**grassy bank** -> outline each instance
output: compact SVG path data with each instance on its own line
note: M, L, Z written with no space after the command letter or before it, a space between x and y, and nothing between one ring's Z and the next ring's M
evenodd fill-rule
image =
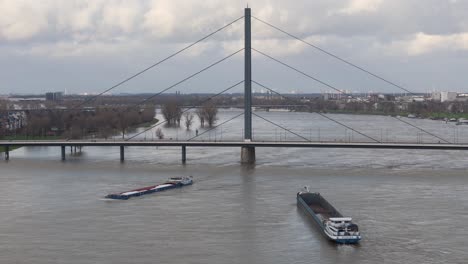
M160 121L157 119L153 119L152 121L138 124L133 126L128 127L126 130L126 135L129 133L135 132L138 128L148 128L158 123ZM120 130L116 129L115 129L112 134L113 137L122 135L122 133Z
M5 148L1 146L0 147L0 153L4 153L5 152ZM14 146L16 147L10 147L10 151L20 148L21 147Z
M60 139L60 137L56 136L44 136L46 137L40 136L29 136L21 135L17 135L15 136L6 136L0 139L1 140L53 140ZM10 152L21 147L15 146L16 147L11 146L10 148ZM0 153L1 153L5 152L5 148L1 146L0 147Z
M150 127L158 123L160 121L157 119L153 119L152 121L143 123L141 124L139 124L132 128L146 127L144 128L146 128Z
M16 135L12 136L6 136L0 139L3 140L56 140L62 138L59 136L33 136L19 135Z
M468 113L432 113L427 117L434 119L442 119L446 118L450 119L453 118L458 119L463 118L468 119Z

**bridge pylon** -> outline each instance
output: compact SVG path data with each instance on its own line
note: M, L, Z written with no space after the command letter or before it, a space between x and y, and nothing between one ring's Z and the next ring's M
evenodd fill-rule
M251 9L247 7L245 10L244 20L245 22L245 47L244 51L245 55L245 60L244 99L244 141L248 142L252 141L252 93L251 89L252 83L251 77L252 73L251 64ZM255 147L249 146L242 146L241 151L241 163L251 164L255 163Z

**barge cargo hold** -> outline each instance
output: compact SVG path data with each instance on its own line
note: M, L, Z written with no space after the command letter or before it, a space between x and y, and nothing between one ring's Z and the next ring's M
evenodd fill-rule
M172 177L174 178L169 178L169 180L162 184L145 187L124 192L120 193L106 195L105 198L111 199L126 200L132 197L136 197L157 192L163 191L176 188L180 188L189 185L193 184L192 177Z
M297 193L297 202L298 206L304 209L308 215L310 215L318 225L324 235L329 239L337 243L344 244L353 244L357 243L362 239L357 225L352 222L352 218L348 217L345 217L318 193L310 193L306 188L306 191Z

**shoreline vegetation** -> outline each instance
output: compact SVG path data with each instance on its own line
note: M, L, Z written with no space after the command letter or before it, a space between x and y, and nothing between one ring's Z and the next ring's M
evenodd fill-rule
M407 117L412 114L408 112L388 113L383 112L379 111L360 111L338 110L329 110L325 111L320 111L321 113L330 114L337 114L360 115L368 115L391 116L395 117L398 116ZM414 115L414 118L419 118L435 120L439 120L446 121L450 119L468 119L468 113L449 113L440 112L436 113L429 113L423 116L418 116ZM0 140L50 140L67 139L63 135L59 136L55 135L45 135L47 136L38 135L34 136L21 134L11 135L1 137ZM152 120L148 121L142 123L134 124L125 128L125 133L133 131L139 128L147 128L157 124L160 120L153 118ZM107 137L114 137L119 135L122 133L121 129L115 128L109 133L111 134ZM95 138L96 133L90 133L79 138L84 139L91 137ZM0 147L0 153L4 153L5 151L4 147ZM295 112L311 112L309 111L301 111L300 109L296 109ZM20 148L21 147L11 147L10 151Z
M14 135L10 136L5 136L1 138L0 139L1 140L6 140L4 141L13 140L55 140L64 139L63 137L59 136L38 136L18 135ZM137 129L140 128L147 128L153 126L151 125L158 124L159 120L155 118L151 121L150 121L133 126L128 128L128 131L132 131ZM5 148L1 146L0 147L0 153L4 153L5 152ZM116 136L120 134L120 131L114 131L113 136ZM10 151L12 151L22 147L10 147ZM93 135L89 135L87 136L91 136Z
M20 138L24 140L39 138L55 137L66 139L78 139L87 138L91 136L96 137L106 138L120 134L124 137L131 128L143 126L149 126L156 122L155 117L156 111L154 106L148 106L138 109L121 106L119 107L105 108L101 107L90 109L69 111L57 110L58 109L50 110L25 111L25 114L16 116L14 120L9 122L10 126L16 127L16 129L3 129L0 134L0 139L12 137Z
M0 117L2 122L0 125L0 140L45 140L68 139L78 139L101 138L105 139L122 135L123 139L127 133L140 127L149 127L160 121L155 118L156 112L156 108L152 105L139 108L124 106L87 108L78 110L66 111L59 109L41 109L33 111L25 111L21 114L13 113L8 113L8 110L0 111ZM0 153L6 152L4 147L0 147ZM10 150L17 149L12 147Z
M147 128L159 122L156 118L156 106L160 107L160 112L168 126L178 127L184 125L188 130L192 126L194 118L199 117L202 128L205 124L211 127L216 123L218 109L225 108L242 108L243 102L243 95L221 95L212 101L209 94L171 94L158 96L147 100L146 95L141 95L109 96L103 96L97 99L91 104L79 109L72 108L87 101L87 97L71 95L56 101L11 102L7 100L0 100L0 140L10 138L16 135L15 139L26 140L60 138L64 139L115 138L120 134L123 138L130 132L142 127ZM291 95L289 100L273 95L253 96L252 104L256 110L267 111L278 109L285 111L358 115L378 115L398 117L421 118L436 120L467 122L461 120L468 119L468 102L408 101L391 96L378 97L374 96L363 98L359 101L347 98L341 99L325 99L318 96ZM183 111L188 106L197 106L196 110L188 112ZM31 109L20 112L7 110L9 109ZM164 134L160 133L157 137L162 138ZM144 98L145 103L140 105Z

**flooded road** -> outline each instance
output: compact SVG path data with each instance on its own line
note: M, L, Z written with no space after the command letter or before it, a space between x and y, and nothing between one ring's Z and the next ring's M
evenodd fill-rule
M23 148L13 151L9 162L0 161L0 263L269 263L466 263L468 255L466 251L468 211L468 177L466 167L466 153L459 151L299 149L257 149L257 166L245 168L239 164L240 150L233 148L188 148L188 162L186 166L180 165L180 148L135 148L126 149L126 163L119 164L119 148L85 148L81 155L67 156L67 162L60 162L60 148ZM309 185L311 190L319 192L339 210L359 224L363 238L359 246L339 246L327 241L312 222L296 205L296 193L305 185ZM167 177L193 175L195 183L188 187L124 201L106 201L102 199L106 194L164 182ZM431 129L452 131L444 123L427 120L416 120ZM337 137L345 134L321 126L321 137ZM366 128L380 134L373 127L378 117L357 116L371 125ZM274 135L268 127L256 124L257 135ZM224 128L216 137L235 137L234 129ZM164 129L165 134L175 138L187 132ZM394 137L410 138L410 133L395 131ZM337 116L343 120L353 118L348 116ZM229 118L227 113L219 119ZM388 125L387 130L397 125Z

